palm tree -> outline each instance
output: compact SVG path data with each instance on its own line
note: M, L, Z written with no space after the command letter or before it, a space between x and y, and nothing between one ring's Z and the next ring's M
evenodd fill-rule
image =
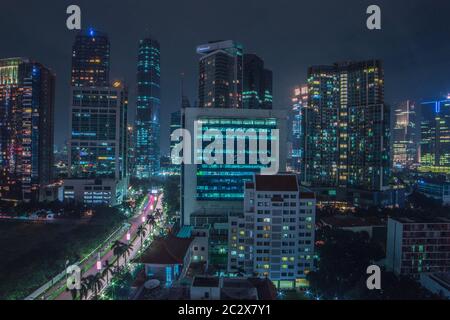
M124 248L122 249L124 250L123 253L125 261L125 267L127 264L127 256L131 253L133 249L133 245L131 243L129 244L125 244Z
M137 230L137 235L140 236L140 247L142 248L143 243L143 239L146 235L146 228L142 225L140 225Z
M147 223L151 225L153 225L155 221L156 220L154 215L153 214L149 214L148 216L147 214Z
M105 263L104 268L102 272L102 277L106 277L106 284L109 284L109 274L113 272L113 264L106 260Z
M121 267L120 266L120 258L125 252L125 246L127 245L119 241L115 241L112 247L113 251L113 254L116 256L117 260L117 268Z
M90 288L93 292L94 296L94 299L97 300L99 291L101 290L103 286L103 282L101 273L96 273L98 274L88 276L87 279Z
M87 299L89 295L90 287L90 282L88 278L83 278L81 281L80 298L80 300Z

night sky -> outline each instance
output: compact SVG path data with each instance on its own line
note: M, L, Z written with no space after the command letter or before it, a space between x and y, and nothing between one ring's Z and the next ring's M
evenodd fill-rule
M16 0L12 1L0 0L0 58L18 56L29 57L44 64L53 70L57 76L56 125L55 129L56 143L61 146L69 137L69 85L71 61L71 47L76 31L69 31L66 27L66 7L72 3L81 6L83 28L91 27L109 33L111 45L111 78L125 79L130 88L130 120L134 118L135 85L138 41L149 33L161 42L162 76L162 148L165 153L168 148L168 125L170 112L177 110L180 104L180 73L185 72L185 90L192 103L196 100L197 80L197 63L196 46L210 40L231 39L242 43L246 52L256 53L265 59L266 67L274 71L274 107L279 108L288 108L293 86L305 81L307 67L316 64L329 64L336 61L378 58L384 60L386 101L391 104L404 99L420 99L438 96L450 92L450 0L340 0L317 0L313 1L293 0L194 0L172 1L132 0L124 1L88 0ZM366 29L366 7L371 4L378 4L382 9L382 31L370 31Z

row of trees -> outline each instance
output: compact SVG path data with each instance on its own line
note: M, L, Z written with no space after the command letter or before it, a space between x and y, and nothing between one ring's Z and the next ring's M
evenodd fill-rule
M124 271L120 264L120 259L124 259L124 265L127 266L127 260L133 250L133 246L132 243L124 243L116 240L112 246L113 253L116 258L116 266L108 261L106 261L101 272L94 275L89 275L81 280L81 290L71 290L73 300L76 300L79 296L81 300L86 299L92 294L95 300L96 300L104 285L109 285L110 279L120 274ZM150 228L155 224L158 219L162 218L162 213L159 209L153 214L147 215L146 222L138 227L136 234L140 239L140 248L143 248L144 239L148 233Z

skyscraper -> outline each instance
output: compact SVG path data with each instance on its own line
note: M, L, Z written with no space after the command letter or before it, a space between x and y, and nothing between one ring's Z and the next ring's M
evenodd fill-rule
M141 178L147 178L157 175L160 169L160 106L161 102L160 97L160 46L158 41L152 38L146 38L140 41L139 46L137 77L137 107L135 123L136 133L135 153L136 157L135 161L136 177Z
M55 89L55 75L43 65L25 58L0 59L0 196L5 199L9 198L29 201L38 199L40 190L52 181L53 159L53 145Z
M294 95L292 99L293 106L292 107L292 111L290 115L290 134L291 132L290 141L290 145L292 146L290 152L290 161L289 165L291 170L296 173L301 174L301 165L303 153L306 146L306 137L303 132L307 122L306 113L306 109L308 105L308 85L303 85L298 87L294 91Z
M418 157L420 137L420 125L418 115L418 109L413 101L407 100L397 105L393 113L394 118L393 121L393 133L392 131L393 138L392 153L394 166L401 167L409 167L414 164L418 164Z
M120 81L116 81L111 87L74 87L72 91L71 128L72 128L69 155L70 177L79 179L96 178L122 179L127 176L127 112L128 96L127 89Z
M199 63L199 106L210 108L242 108L243 74L243 46L231 40L225 41L215 41L202 45L197 48L197 53L201 55Z
M122 81L115 81L111 84L105 83L109 78L109 43L107 35L91 29L86 32L82 31L77 35L73 49L74 53L72 69L77 71L72 73L71 106L70 120L71 134L68 153L69 161L69 178L64 181L64 198L68 201L82 202L89 205L106 204L113 205L120 204L126 194L128 166L127 159L127 124L128 90ZM90 61L99 61L98 69ZM86 78L90 73L94 76Z
M308 119L305 127L306 145L303 156L302 180L309 185L319 187L340 187L379 191L386 189L390 173L390 110L384 103L384 76L381 62L377 60L371 60L354 63L339 63L329 66L319 66L308 68L308 107L305 114Z
M422 171L443 173L450 173L450 95L445 99L441 99L433 101L426 101L421 104L421 123L420 162L420 168Z
M263 60L258 56L254 54L245 54L244 57L243 103L244 109L272 109L272 71L265 69Z
M84 86L85 87L95 86L104 87L109 86L110 54L110 45L108 36L104 33L98 31L91 28L87 30L81 31L77 34L72 50L72 56L71 85L74 87Z

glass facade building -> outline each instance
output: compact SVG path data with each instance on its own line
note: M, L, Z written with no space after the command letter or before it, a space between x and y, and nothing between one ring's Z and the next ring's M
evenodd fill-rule
M371 60L354 63L339 63L329 66L319 66L308 68L308 106L305 113L307 119L304 134L306 138L306 145L303 155L302 171L303 175L302 179L306 184L317 187L347 187L369 190L382 190L387 187L390 174L390 108L384 104L384 76L381 62L377 60Z
M300 174L301 172L301 164L304 150L306 147L306 137L303 132L307 122L306 113L306 109L308 105L308 85L302 85L294 89L294 95L292 99L293 106L292 107L292 111L290 115L290 142L291 148L289 158L289 166L290 171Z
M47 68L41 64L24 58L0 59L0 196L4 199L12 199L29 201L38 199L40 190L52 182L53 160L55 86L55 75Z
M421 133L420 148L420 167L421 171L434 172L450 173L450 99L444 99L428 102L423 102L421 105L421 120L420 129Z
M272 95L273 90L272 85L272 71L264 68L264 61L258 56L254 54L245 54L244 57L243 104L244 109L272 109L273 96Z
M94 29L87 29L79 32L75 39L72 50L72 71L71 84L73 87L88 86L86 87L95 86L105 87L109 85L110 55L110 43L107 35Z
M243 76L243 46L233 41L229 40L225 41L210 42L197 48L197 53L201 55L199 66L199 106L210 108L242 108Z
M395 109L393 113L394 118L393 129L392 133L393 137L392 153L394 166L399 167L410 167L410 166L418 163L418 157L420 137L420 128L418 120L418 109L414 102L408 100L399 104Z
M115 82L113 87L73 88L73 95L71 118L71 136L69 156L70 177L79 179L96 178L102 178L121 179L127 176L127 110L128 100L127 91L121 82Z
M135 153L136 156L135 161L135 176L139 178L148 178L159 174L160 168L160 106L161 102L160 91L160 47L159 42L151 38L147 38L140 41L139 46L137 80L137 92L135 128L136 132Z
M226 137L229 130L236 132L246 132L253 129L256 134L256 137L244 136L235 138L237 146L241 143L246 146L245 150L237 150L237 152L244 152L247 160L245 164L215 164L211 165L204 163L197 165L197 191L196 196L197 200L213 200L217 201L228 200L242 200L244 195L244 186L245 182L252 181L254 173L260 173L261 169L268 166L260 163L252 164L248 160L251 152L257 152L258 159L267 150L249 150L250 139L257 139L263 133L267 135L267 149L270 150L272 144L278 138L272 135L271 131L277 129L279 125L276 118L259 119L245 118L218 118L202 117L197 120L201 123L202 131L199 136L203 142L202 147L203 151L210 142L205 142L207 130L216 130ZM223 143L223 149L226 149L226 142L224 138ZM228 152L234 152L234 150L225 150Z

